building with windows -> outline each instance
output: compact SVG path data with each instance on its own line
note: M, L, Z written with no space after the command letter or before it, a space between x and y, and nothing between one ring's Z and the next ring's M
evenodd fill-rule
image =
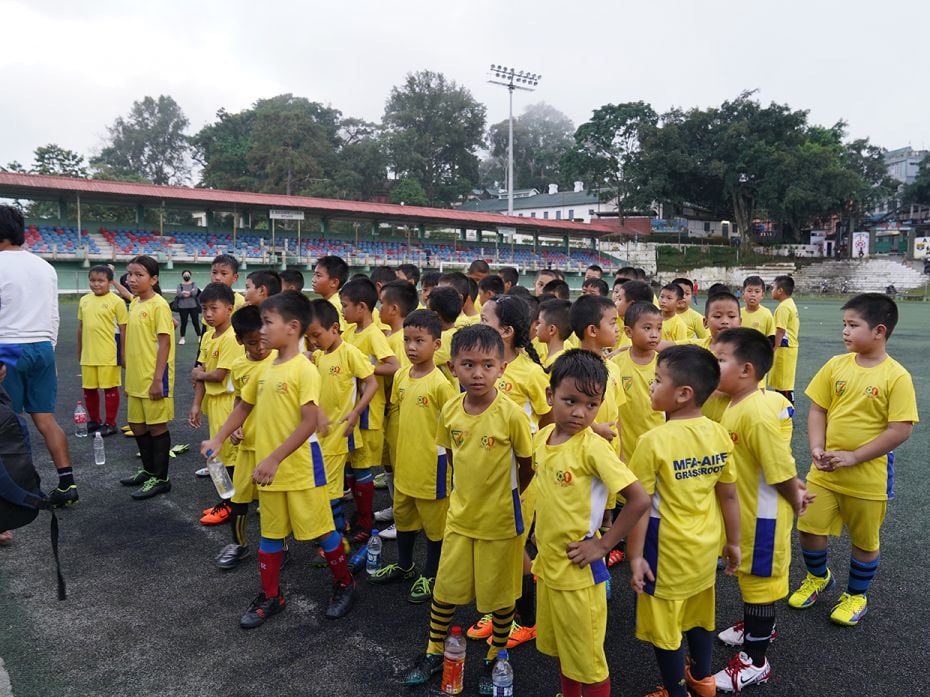
M585 191L583 182L575 182L573 191L559 191L558 184L550 184L547 193L541 193L535 189L521 190L514 191L513 206L514 216L547 220L561 220L588 223L598 219L598 213L617 210L613 203L600 201L598 195ZM501 189L496 198L468 201L458 208L463 211L506 214L508 209L507 190Z

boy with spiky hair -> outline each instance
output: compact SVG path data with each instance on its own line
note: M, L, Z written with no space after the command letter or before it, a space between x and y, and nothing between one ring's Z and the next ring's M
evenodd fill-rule
M312 290L320 295L334 306L339 314L341 331L345 332L347 327L339 297L339 292L343 285L347 282L349 269L348 264L340 256L330 255L321 257L317 260L312 277Z

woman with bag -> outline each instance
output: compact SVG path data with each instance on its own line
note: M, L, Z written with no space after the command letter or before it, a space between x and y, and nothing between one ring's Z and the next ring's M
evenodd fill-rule
M194 330L199 339L201 333L199 295L201 290L192 279L190 270L183 270L182 275L182 282L178 284L176 295L176 307L181 320L179 345L185 343L185 335L189 317Z

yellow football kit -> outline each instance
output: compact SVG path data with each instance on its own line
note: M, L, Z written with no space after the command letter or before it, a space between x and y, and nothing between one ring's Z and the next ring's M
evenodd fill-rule
M137 297L131 301L128 313L126 340L126 366L125 387L130 423L168 423L174 416L173 390L174 386L175 356L174 325L171 311L166 300L158 293L144 302ZM154 401L149 398L149 389L154 378L159 335L167 335L169 339L169 352L161 386L163 399Z
M128 324L128 314L124 301L118 296L109 292L101 297L89 292L81 298L78 308L78 319L81 324L81 351L80 360L83 389L107 389L121 385L120 361L121 357L120 328Z
M785 333L775 352L773 365L768 377L768 384L771 389L782 391L794 391L798 355L799 317L796 305L793 299L789 297L779 303L774 314L774 324L776 329L785 329Z
M665 413L652 410L651 403L651 385L654 380L658 354L654 353L652 360L646 364L640 364L633 360L631 353L628 351L617 355L611 362L617 367L623 392L626 400L620 407L620 416L622 427L621 435L624 456L628 461L635 451L638 439L646 432L665 423Z
M235 493L231 499L232 503L249 503L258 499L258 487L251 478L256 464L255 457L254 409L248 416L241 427L243 438L238 447L233 478ZM241 399L242 389L249 381L257 378L277 357L277 351L273 350L262 361L253 361L246 355L242 355L232 363L231 374L235 398Z

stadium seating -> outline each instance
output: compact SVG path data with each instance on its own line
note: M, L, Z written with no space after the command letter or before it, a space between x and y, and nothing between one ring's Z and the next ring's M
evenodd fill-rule
M25 232L25 247L38 254L78 254L85 245L91 254L99 254L101 251L96 241L84 229L79 234L75 229L69 228L29 225Z

